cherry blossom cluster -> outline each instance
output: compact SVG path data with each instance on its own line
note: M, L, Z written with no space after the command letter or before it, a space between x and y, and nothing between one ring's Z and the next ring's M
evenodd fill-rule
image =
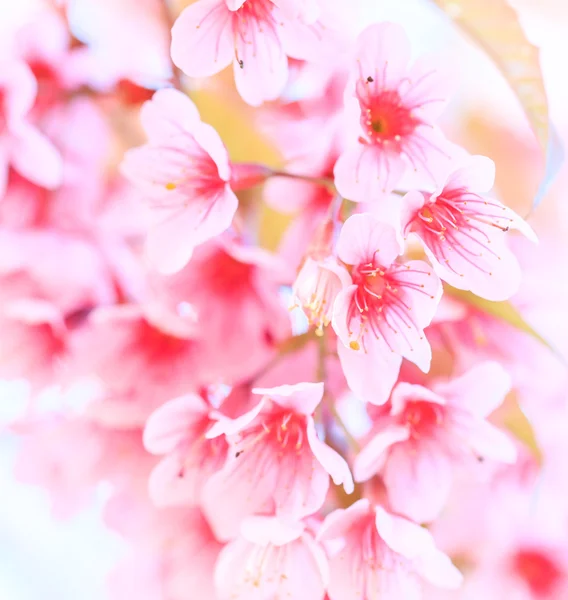
M131 543L132 554L110 578L111 597L156 600L403 600L461 598L560 600L568 595L568 547L522 517L542 466L507 424L506 415L535 394L526 377L527 361L553 363L548 348L481 307L522 296L519 258L538 252L532 227L497 198L494 161L448 139L437 123L451 97L455 80L441 61L427 55L411 60L412 46L402 25L377 21L346 34L347 3L332 0L198 0L183 8L158 0L70 0L36 7L10 31L0 73L0 378L27 381L28 408L10 427L22 437L16 476L49 489L56 515L67 516L103 494L104 521ZM214 95L277 151L280 164L232 160L223 133L201 118L203 92ZM265 224L266 211L280 218ZM57 406L44 408L49 395Z

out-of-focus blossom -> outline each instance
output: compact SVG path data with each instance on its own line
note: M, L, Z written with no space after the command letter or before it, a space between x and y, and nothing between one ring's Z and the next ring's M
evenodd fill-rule
M26 118L34 103L37 92L37 84L32 72L26 64L20 61L3 60L0 66L0 196L4 195L10 165L27 179L47 188L55 188L60 184L62 176L62 167L61 158L51 142L35 127Z
M355 597L368 598L390 596L406 600L415 600L421 597L420 592L421 581L426 581L440 588L455 589L461 584L462 576L447 556L437 549L430 533L409 520L388 513L380 506L372 507L367 499L361 499L346 509L339 509L327 516L319 532L318 540L343 539L343 547L330 558L330 581L328 593L331 600L350 600Z
M383 476L392 509L418 522L432 521L439 515L450 493L453 466L466 466L473 461L488 459L514 462L516 454L514 445L505 435L484 419L501 404L510 386L510 377L497 363L485 363L474 368L464 375L451 381L437 384L430 390L421 386L404 383L398 384L391 395L389 412L375 421L373 432L367 444L355 460L354 471L356 480L363 481L380 472Z

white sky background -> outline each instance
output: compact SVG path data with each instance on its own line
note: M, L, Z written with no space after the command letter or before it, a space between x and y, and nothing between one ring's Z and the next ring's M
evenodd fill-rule
M0 600L105 600L105 579L111 567L125 551L121 543L101 522L98 507L94 506L75 518L64 522L51 520L47 495L42 490L13 482L11 472L16 449L16 440L0 431ZM461 70L464 76L461 82L459 101L490 109L497 119L517 122L522 114L505 84L478 51L474 49L423 0L369 0L362 16L365 21L390 20L403 23L411 38L416 54L432 50L441 52L449 46L460 49ZM550 98L552 116L561 132L568 132L568 79L565 75L565 58L568 54L568 37L566 33L567 13L561 21L554 13L554 0L515 0L514 4L522 10L523 21L532 41L542 47L542 62ZM21 405L13 393L13 388L0 385L0 425L15 415ZM17 11L24 12L26 4L33 4L34 0L0 0L0 11L5 25L7 15L17 21Z

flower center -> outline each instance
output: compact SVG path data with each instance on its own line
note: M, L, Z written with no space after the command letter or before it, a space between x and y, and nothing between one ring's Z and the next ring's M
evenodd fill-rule
M515 571L524 581L534 595L540 598L548 598L553 592L562 577L562 573L559 567L546 554L539 550L535 549L525 549L520 551L513 557L513 567Z
M357 266L352 273L353 281L357 286L348 315L348 322L358 314L365 324L361 329L360 338L369 328L377 338L380 333L380 322L384 320L383 311L386 293L390 291L396 291L389 282L384 268L375 264L374 260L368 263ZM352 341L350 345L353 350L360 350L359 341Z
M364 87L358 95L361 111L361 125L366 132L369 140L374 143L399 142L413 133L419 123L413 116L410 109L403 104L398 91L394 90L379 91L376 87L376 81L371 82L367 79L359 83L359 88Z
M408 403L403 412L402 417L402 421L407 423L410 426L412 438L417 438L426 437L435 429L440 425L443 419L443 408L435 403L423 401L415 401Z

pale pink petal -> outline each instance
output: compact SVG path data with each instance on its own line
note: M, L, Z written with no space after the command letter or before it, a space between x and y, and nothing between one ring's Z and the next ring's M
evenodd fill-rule
M227 540L235 537L239 532L241 524L245 518L255 514L274 514L275 509L273 495L279 481L281 460L268 444L259 443L251 449L243 451L239 456L229 455L227 463L222 470L211 476L202 489L202 503L203 509L218 539Z
M192 132L193 128L200 122L200 117L196 106L186 94L173 88L165 88L157 91L150 101L144 103L140 111L140 120L151 143L160 143L167 142L169 138L176 136L183 132Z
M227 185L224 191L217 193L212 197L195 199L185 207L176 211L150 231L146 240L146 251L151 262L159 271L165 274L171 274L180 270L189 262L195 247L215 237L229 228L238 206L238 198Z
M337 485L343 485L346 493L351 494L354 489L354 484L348 464L343 457L320 440L317 435L314 421L312 417L308 417L307 424L307 436L310 447L315 457L324 468L331 476L333 481Z
M195 394L189 394L170 401L158 408L147 420L143 437L144 446L147 451L153 454L165 454L173 451L180 442L186 437L188 432L208 411L208 406L202 398Z
M409 151L405 155L412 168L420 172L424 172L435 185L439 186L444 183L448 175L463 159L464 150L459 146L449 141L437 125L425 125L417 127L411 137L422 150ZM409 150L413 147L409 143Z
M387 196L394 189L401 178L406 168L406 164L399 154L376 144L359 144L347 149L341 154L334 167L334 176L337 189L344 198L356 202L379 202L384 205L390 202L395 202L399 203L399 199Z
M232 21L233 15L227 6L225 0L199 0L184 9L174 24L172 31L171 55L173 62L190 77L208 77L222 70L232 62L234 54L234 42L232 28Z
M236 540L227 545L220 554L215 573L215 581L219 600L264 600L280 598L307 598L315 600L323 600L325 593L324 574L321 569L322 556L321 551L315 544L309 544L304 541L310 537L306 535L283 546L262 546L251 543L242 538Z
M385 468L384 479L387 488L390 503L395 511L408 517L419 523L431 521L437 517L447 501L452 481L452 470L449 458L435 446L435 442L421 444L415 452L413 447L406 444L399 444L392 448Z
M351 265L356 265L369 262L376 258L378 264L384 267L389 267L397 256L401 253L402 249L397 240L396 232L393 227L381 222L370 213L354 214L343 224L336 247L339 258L344 262Z
M36 98L37 90L37 83L33 73L26 63L22 61L11 61L13 62L2 61L0 64L0 88L4 92L3 97L3 110L5 110L8 128L9 127L22 121L22 120L32 108Z
M245 36L237 36L236 45L239 61L234 60L233 67L236 86L242 98L249 104L253 106L260 106L264 101L277 99L283 90L288 77L288 61L276 31L272 31L272 26L252 18L247 21L247 28Z
M385 22L384 23L369 25L359 36L357 42L356 58L360 76L364 79L370 76L386 87L390 84L396 83L405 76L411 53L410 43L403 27L398 24Z
M361 323L355 323L356 330L353 326L354 324L348 322L349 310L355 294L358 288L357 285L352 285L343 289L337 295L334 304L332 316L332 326L339 339L342 344L348 345L353 337L358 338L360 333Z
M405 382L401 382L394 388L391 398L391 414L396 415L401 414L409 401L424 401L442 405L446 404L445 398L420 385L409 384Z
M346 536L352 529L354 525L370 513L371 508L368 498L362 498L353 503L346 509L337 509L327 515L324 520L319 530L317 539L321 541L328 541Z
M487 238L484 231L470 229L466 231L459 230L454 234L455 244L439 244L434 252L426 246L425 251L432 263L436 272L442 279L458 289L468 290L479 296L492 301L501 301L510 298L518 289L521 282L521 269L515 256L505 245L502 240L495 239L491 245L487 245Z
M165 457L153 469L148 480L148 488L149 496L156 506L161 507L179 505L197 505L199 500L198 493L202 483L199 468L187 468L179 454L175 453Z
M302 60L313 61L322 60L332 49L337 47L337 39L332 30L319 23L314 22L308 23L296 18L287 18L283 16L279 16L280 27L279 32L279 37L286 54L292 58Z
M230 11L235 11L242 7L243 5L247 0L225 0L225 2Z
M273 494L276 514L287 519L300 519L316 512L323 506L329 487L329 475L327 469L318 462L319 458L313 450L311 444L308 423L308 444L304 443L301 449L294 448L280 456L278 464L278 479Z
M427 122L431 122L440 116L454 92L457 78L450 68L441 61L439 57L432 55L423 55L413 64L407 75L409 85L403 88L402 101L406 106L415 106L413 113L419 119Z
M402 200L401 219L401 228L404 234L406 235L408 227L416 216L416 213L424 206L426 199L425 193L418 191L411 191L404 196Z
M382 343L370 345L367 352L355 351L338 341L338 355L349 387L354 394L363 400L375 405L381 405L386 403L393 387L397 380L400 369L402 358L385 347L381 350Z
M204 123L198 123L193 127L192 134L195 140L199 145L214 161L218 169L219 177L226 182L230 181L231 173L229 158L227 150L218 133L212 126Z
M240 432L248 426L260 413L264 407L268 405L270 401L268 397L263 397L251 410L234 419L230 419L219 415L219 420L210 428L206 434L206 439L211 439L223 435L234 435Z
M353 471L355 481L359 482L366 481L378 473L385 461L387 450L396 443L408 440L410 433L408 426L401 426L393 425L373 436L372 438L357 455L354 462Z
M462 409L479 418L485 418L500 406L511 388L512 384L511 376L499 363L490 361L478 364L461 376L448 381L437 384L433 389L448 399L448 404Z
M387 545L397 553L409 559L413 559L430 552L435 549L435 544L431 534L428 530L413 522L405 518L388 513L382 506L375 507L375 525L380 536Z
M420 575L427 581L437 587L444 589L456 589L460 587L463 581L463 577L459 570L453 565L449 557L438 549L434 549L414 559L413 566Z
M250 542L264 546L270 543L278 546L286 544L300 537L305 529L303 522L291 521L276 517L256 516L252 516L245 519L241 526L241 533L244 538Z
M495 179L495 164L490 158L479 155L475 155L468 158L467 163L462 167L455 171L448 179L444 188L449 190L462 189L470 190L477 193L484 193L489 191L493 187Z
M487 459L499 461L511 464L515 463L517 459L517 453L516 446L508 435L486 421L479 421L470 427L464 435L465 440L478 456Z
M10 145L10 155L12 166L22 175L35 183L52 190L61 184L63 176L63 163L59 153L51 142L42 134L30 125L21 124L12 135Z
M252 393L259 395L265 395L282 407L291 409L298 414L311 415L319 404L323 396L324 390L324 384L320 382L318 383L301 383L293 385L284 385L272 388L253 388Z

